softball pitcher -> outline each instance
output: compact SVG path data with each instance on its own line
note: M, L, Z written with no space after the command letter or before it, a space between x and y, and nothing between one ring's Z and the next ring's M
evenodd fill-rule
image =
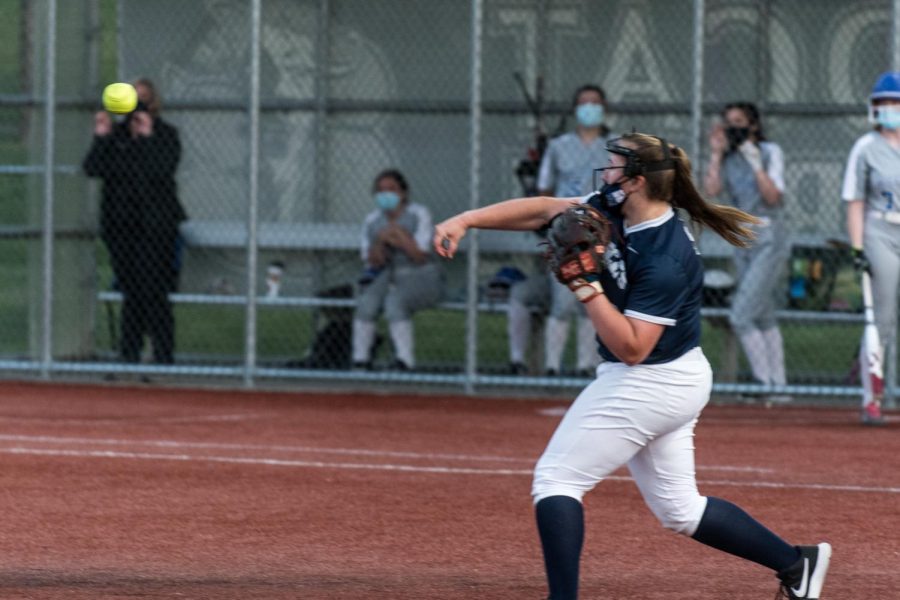
M451 258L468 228L533 229L556 218L564 219L572 207L584 202L604 213L613 225L612 240L604 247L591 246L604 255L602 260L585 260L581 251L578 259L555 269L585 307L596 332L599 352L606 360L597 369L597 378L574 400L536 466L532 490L551 600L577 599L583 528L582 496L621 466L627 465L649 508L665 527L710 546L773 569L788 599L819 599L831 555L830 544L793 547L729 501L699 495L695 477L693 438L695 425L711 393L712 371L699 345L703 267L687 227L675 216L674 208L682 208L694 220L713 229L735 246L747 245L755 218L735 208L705 203L692 184L690 162L683 150L653 136L633 132L609 143L609 166L604 169L602 190L583 198L528 198L511 200L457 215L436 226L434 242L437 253ZM551 223L551 246L557 226Z
M870 96L869 119L874 125L874 130L867 133L856 141L848 158L841 195L847 206L847 228L857 270L871 273L875 322L882 345L895 339L897 323L897 292L900 279L900 72L888 72L879 77ZM875 397L869 376L868 354L863 342L860 351L860 372L863 384L862 407L862 423L877 424L883 422L880 404ZM884 357L883 349L877 353Z

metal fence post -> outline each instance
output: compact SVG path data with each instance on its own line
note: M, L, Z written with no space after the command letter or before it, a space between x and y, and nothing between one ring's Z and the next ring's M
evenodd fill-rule
M43 260L43 298L42 311L41 374L44 379L49 379L52 360L53 285L54 219L53 211L54 205L54 164L56 91L55 86L56 34L57 0L48 0L45 65L44 158L44 193L42 238Z
M251 45L250 90L248 113L250 123L249 156L249 180L247 224L247 259L245 339L244 387L252 387L257 355L257 311L256 276L258 260L258 186L259 152L260 84L260 60L261 0L253 0L251 8Z
M900 71L900 0L893 0L892 5L891 40L890 44L891 54L891 69L894 71Z
M694 178L699 182L700 172L700 156L702 131L703 91L704 36L705 24L705 0L694 0L693 47L692 55L693 63L692 67L693 75L691 98L690 137L691 143L690 154L694 167Z
M479 206L480 169L481 88L481 69L483 0L472 0L471 78L470 101L470 208L474 209ZM474 381L477 374L478 330L477 312L478 308L478 293L477 278L479 258L478 253L479 249L477 230L472 230L470 237L469 252L467 256L467 299L466 322L466 368L465 389L466 393L474 393Z

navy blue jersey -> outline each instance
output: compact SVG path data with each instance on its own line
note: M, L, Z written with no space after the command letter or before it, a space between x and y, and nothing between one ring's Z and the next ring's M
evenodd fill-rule
M609 300L628 317L665 325L663 334L643 364L658 364L674 360L700 344L703 266L694 242L685 225L671 209L659 218L626 228L620 216L611 215L604 209L599 195L591 195L584 200L609 216L615 225L616 233L605 254L606 268L601 275L601 284ZM600 355L607 361L620 361L598 338Z

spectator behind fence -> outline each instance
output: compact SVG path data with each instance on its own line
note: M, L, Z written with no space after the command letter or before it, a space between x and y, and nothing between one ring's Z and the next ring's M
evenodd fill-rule
M511 288L508 315L508 327L511 369L515 373L525 373L525 351L529 344L530 320L531 310L543 308L549 303L550 312L545 331L545 375L558 375L562 369L562 360L572 318L576 315L577 349L577 370L579 375L592 376L599 360L596 350L594 331L584 309L565 286L558 283L552 275L544 272L536 274ZM584 196L592 191L593 170L607 165L608 158L606 148L608 129L603 125L606 102L605 92L599 86L588 84L577 89L572 98L572 106L577 122L575 130L556 137L550 143L541 163L537 184L539 194L544 196L567 197Z
M900 280L900 191L900 72L886 72L878 78L870 96L869 119L875 129L865 134L856 141L849 155L843 182L842 196L847 208L847 227L856 270L871 273L872 298L875 322L882 346L889 345L896 336L897 318L897 291ZM862 342L859 357L863 388L862 422L866 424L879 424L883 422L879 400L868 375L870 367L866 344Z
M186 219L186 214L177 197L175 175L182 150L176 128L160 118L160 99L149 79L139 79L134 83L139 99L137 109L120 120L114 121L107 112L102 111L95 114L93 141L82 166L87 176L100 178L103 182L100 221L101 235L110 255L116 287L123 295L118 349L122 361L132 363L139 362L145 333L151 338L154 362L162 364L174 363L174 316L168 294L176 289L178 272L179 224Z
M754 103L736 102L726 105L721 114L723 122L715 122L709 137L711 155L704 183L706 195L715 196L724 191L734 206L758 218L761 222L753 227L757 238L749 248L736 247L734 253L737 287L733 295L729 321L739 338L755 379L765 385L784 386L786 382L782 336L776 320L778 290L790 251L783 223L784 161L781 146L766 140L759 112ZM767 397L769 401L780 402L790 401L790 396L778 394Z
M430 253L433 228L431 214L425 206L409 202L409 186L403 174L396 169L387 169L376 176L373 187L373 198L377 208L367 215L362 225L361 254L364 265L363 272L358 282L357 304L353 324L353 341L352 346L354 369L372 369L372 349L376 334L376 320L381 313L385 315L394 349L395 357L391 367L397 370L408 370L415 366L413 314L418 310L435 305L443 293L443 280L441 268Z

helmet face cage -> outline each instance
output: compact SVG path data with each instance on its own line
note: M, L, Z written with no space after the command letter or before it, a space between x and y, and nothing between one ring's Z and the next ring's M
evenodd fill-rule
M656 171L672 170L676 168L675 161L672 159L668 144L665 139L656 137L663 150L664 159L645 163L635 150L618 143L621 138L617 138L609 141L606 146L607 152L625 157L626 165L619 167L607 167L593 169L593 189L599 189L597 179L598 173L608 170L621 168L625 177L630 178Z
M609 153L616 154L625 157L626 162L623 168L623 175L628 178L642 175L645 171L644 165L639 155L632 149L618 144L618 139L609 141L606 148Z
M607 149L608 152L620 155L626 157L626 163L624 167L624 175L627 177L633 177L656 171L675 170L675 163L671 156L668 143L665 139L654 136L661 146L663 153L663 159L646 163L633 149L623 146L618 143L621 138L614 139L607 143Z

